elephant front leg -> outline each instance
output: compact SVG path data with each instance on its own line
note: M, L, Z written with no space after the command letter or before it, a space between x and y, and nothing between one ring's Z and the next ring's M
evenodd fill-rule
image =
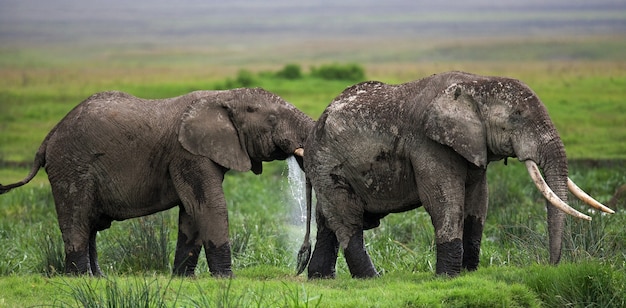
M225 169L215 164L207 158L199 157L184 158L172 164L170 168L173 179L174 185L183 205L181 210L184 214L179 217L183 223L178 228L190 228L190 232L182 231L186 238L193 234L193 229L197 230L197 240L187 241L182 241L183 236L179 240L181 250L176 252L178 257L176 262L181 272L188 272L192 268L185 268L183 260L192 252L193 256L187 259L188 266L196 263L198 250L197 246L200 242L204 247L206 257L211 275L220 277L232 276L230 244L228 234L228 213L221 183L224 178Z
M231 250L230 243L226 242L219 246L215 246L210 240L205 246L206 256L209 268L212 276L217 277L232 277L233 275L231 267L232 262L231 259Z
M185 211L183 207L180 207L179 218L178 235L174 262L173 273L178 276L194 276L202 245L198 244L198 230L193 220Z
M486 174L486 169L478 168L469 172L470 183L466 188L464 225L463 230L463 254L462 267L470 271L476 270L479 264L480 249L482 236L488 207L488 190Z
M436 184L434 188L430 189L428 195L424 200L429 200L424 205L426 210L430 215L435 230L437 263L436 264L436 273L440 275L445 275L453 277L458 275L461 271L463 255L463 209L464 201L462 192L464 191L463 187L446 187Z

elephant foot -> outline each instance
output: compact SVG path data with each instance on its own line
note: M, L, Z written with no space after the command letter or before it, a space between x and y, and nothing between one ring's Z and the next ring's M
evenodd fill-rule
M462 267L469 271L473 271L477 269L479 262L480 250L483 227L482 219L471 215L466 217L464 222L463 241L463 254Z
M101 270L98 263L94 263L96 264L92 264L91 269L92 267L92 273L94 277L105 277L105 276Z
M439 275L446 275L452 277L458 276L460 274L462 261L463 251L463 244L461 239L455 239L450 242L440 243L437 244L437 248L436 255L437 255L436 272Z
M211 271L211 276L217 278L234 278L235 276L232 271L233 270L227 270L225 271L221 271L217 272L215 271Z
M335 267L336 269L336 262L338 254L339 245L335 235L328 228L321 228L318 230L317 241L308 265L308 279L334 279L336 276Z
M227 242L218 247L217 247L210 241L205 245L205 249L207 260L208 265L212 276L217 277L232 277L233 275L231 267L231 251L229 242Z
M332 270L326 271L313 270L309 269L308 274L308 278L309 280L320 279L333 279L337 276L336 275L334 267Z
M348 266L353 278L371 278L379 276L379 274L376 270L364 246L363 236L363 232L357 232L357 234L353 235L350 240L348 246L344 251L344 255Z
M173 273L174 275L182 277L193 277L195 274L195 269L197 265L198 260L201 249L201 246L193 246L189 249L177 248L174 262Z
M464 245L463 253L462 266L465 269L469 271L474 271L478 268L479 262L480 246L480 242L477 244L473 243L472 245L468 244Z
M333 279L336 277L336 273L335 269L338 250L331 251L330 253L324 253L316 248L314 251L308 266L308 279Z
M69 275L92 275L92 273L88 255L86 252L66 252L65 269L65 273Z

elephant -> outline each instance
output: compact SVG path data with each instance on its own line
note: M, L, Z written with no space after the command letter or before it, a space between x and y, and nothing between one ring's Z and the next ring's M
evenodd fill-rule
M228 233L228 213L222 185L225 173L231 169L243 172L251 170L256 174L262 174L262 161L283 160L293 155L302 167L303 146L314 121L308 116L275 94L260 88L241 88L221 91L199 90L177 97L162 99L142 99L122 92L112 91L94 94L75 107L48 134L37 151L30 174L20 182L0 187L0 194L30 182L41 167L45 167L51 187L65 250L65 272L71 274L103 275L98 263L96 244L97 232L109 228L112 222L143 216L179 206L178 235L173 267L174 275L193 276L200 252L204 248L210 273L215 277L232 276L230 243Z
M569 180L564 146L544 106L535 93L521 81L509 78L482 76L464 72L452 71L397 85L390 85L376 81L368 81L349 87L333 100L317 121L305 145L304 167L307 178L307 228L304 242L298 254L298 275L308 267L308 278L334 278L338 251L340 246L352 277L365 278L379 276L364 246L363 231L379 226L381 219L391 213L403 212L423 206L434 226L436 245L436 274L453 277L459 275L462 269L470 271L477 269L482 235L488 206L487 165L491 162L513 157L525 163L538 188L553 206L547 204L550 262L556 264L560 259L565 213L586 219L592 219L567 205L567 187L589 204L609 213L613 211L594 200ZM311 215L311 187L316 195L315 219L317 227L316 242L311 256L311 245L309 240Z

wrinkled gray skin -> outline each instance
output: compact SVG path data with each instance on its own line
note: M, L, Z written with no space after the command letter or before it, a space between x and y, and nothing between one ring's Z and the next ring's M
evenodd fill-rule
M283 160L303 146L308 133L314 124L313 120L279 97L262 89L236 89L225 91L198 91L174 98L153 100L142 99L120 92L106 92L93 95L72 110L47 136L36 154L35 163L30 175L20 183L0 187L0 194L28 182L41 166L45 166L51 185L66 253L66 272L102 275L97 259L96 232L109 228L112 222L147 215L180 205L178 238L173 273L181 275L193 275L201 248L204 247L210 271L214 276L228 276L232 275L227 212L222 185L224 174L230 169L262 173L262 161Z
M518 80L496 77L486 77L460 72L447 72L400 85L389 85L378 82L365 82L348 88L331 103L320 118L305 146L305 170L317 195L316 219L317 225L317 241L308 268L308 277L334 277L338 248L342 248L352 277L372 277L378 275L364 247L363 230L378 226L381 218L390 213L401 212L423 206L430 216L435 230L437 255L436 273L455 276L463 269L474 270L478 267L481 238L488 205L486 169L489 162L513 156L521 161L532 160L542 168L548 185L563 201L567 202L567 162L563 144L544 106L532 90ZM559 263L565 213L548 204L548 222L551 263Z

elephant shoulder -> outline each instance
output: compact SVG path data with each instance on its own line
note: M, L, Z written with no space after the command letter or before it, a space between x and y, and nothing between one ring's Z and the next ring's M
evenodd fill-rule
M386 90L389 85L385 83L378 81L366 81L354 85L347 88L340 94L336 100L346 99L350 99L354 100L358 98L359 100L363 100L366 96L374 94L379 93Z
M344 110L360 109L364 104L368 104L375 101L379 101L381 97L388 96L390 93L389 88L392 86L379 81L365 81L346 88L342 93L333 100L327 109L327 111L334 112Z
M120 100L139 99L132 95L125 92L119 91L105 91L103 92L99 92L92 95L80 104L85 104L97 102L116 101Z

